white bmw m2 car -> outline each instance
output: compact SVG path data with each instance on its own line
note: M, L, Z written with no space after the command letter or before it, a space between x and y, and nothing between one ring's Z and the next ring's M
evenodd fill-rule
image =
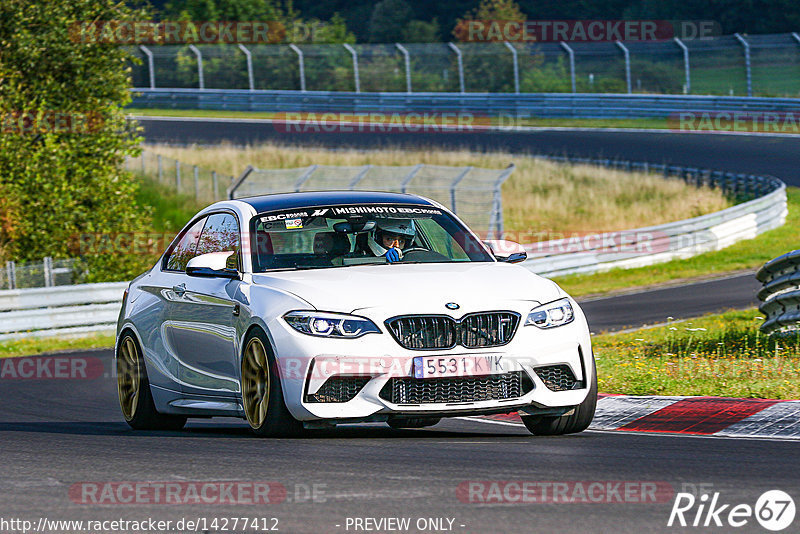
M414 195L376 192L331 191L278 194L217 202L198 213L177 236L154 267L131 282L125 294L117 329L116 357L119 399L124 418L134 429L179 429L189 417L231 416L245 418L255 433L267 436L294 436L309 428L331 427L341 423L384 422L395 428L417 428L437 424L441 418L518 412L527 428L536 435L576 433L590 426L598 392L589 329L580 307L554 283L514 264L526 259L523 247L507 241L482 241L442 204Z

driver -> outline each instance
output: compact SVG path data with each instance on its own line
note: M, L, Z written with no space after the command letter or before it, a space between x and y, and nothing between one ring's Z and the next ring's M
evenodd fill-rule
M404 249L413 242L416 232L414 221L410 219L383 219L377 221L375 228L368 233L368 245L371 251L377 256L382 256L386 258L389 263L399 262L402 258Z

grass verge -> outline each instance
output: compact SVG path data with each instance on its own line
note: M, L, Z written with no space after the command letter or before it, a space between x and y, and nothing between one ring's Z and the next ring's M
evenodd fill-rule
M758 268L771 259L797 248L800 237L800 188L788 187L787 192L788 215L785 224L781 227L768 231L754 239L741 241L722 250L701 254L687 259L675 260L661 264L633 269L616 269L596 274L559 277L555 279L567 292L576 297L597 294L604 294L618 290L659 285L667 282Z
M701 317L693 320L625 334L608 334L593 337L593 346L597 361L599 390L603 392L638 395L698 395L782 399L800 399L800 335L783 338L767 338L757 329L761 322L758 310L751 309Z
M115 333L99 333L90 335L78 337L54 338L49 337L37 338L33 337L14 340L0 341L0 358L36 355L47 353L70 350L84 350L98 348L109 348L114 346L115 338Z

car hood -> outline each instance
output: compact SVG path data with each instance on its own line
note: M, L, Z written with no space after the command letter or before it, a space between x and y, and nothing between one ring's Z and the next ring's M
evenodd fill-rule
M485 310L509 301L548 302L565 295L555 283L539 276L518 265L486 263L413 264L373 265L254 274L254 283L277 288L291 293L310 303L318 310L347 312L376 307L397 309L407 313L445 311L444 304L451 302L457 303L463 312L481 309Z

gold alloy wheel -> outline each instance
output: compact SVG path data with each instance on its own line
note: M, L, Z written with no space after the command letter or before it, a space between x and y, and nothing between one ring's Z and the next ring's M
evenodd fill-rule
M130 336L126 336L121 345L117 357L117 366L118 392L121 409L126 420L132 420L137 408L139 399L141 378L140 373L140 361L137 348L133 340Z
M257 429L263 425L266 419L270 397L270 379L268 359L264 345L258 337L253 337L249 342L245 350L242 365L242 394L244 411L251 426Z

